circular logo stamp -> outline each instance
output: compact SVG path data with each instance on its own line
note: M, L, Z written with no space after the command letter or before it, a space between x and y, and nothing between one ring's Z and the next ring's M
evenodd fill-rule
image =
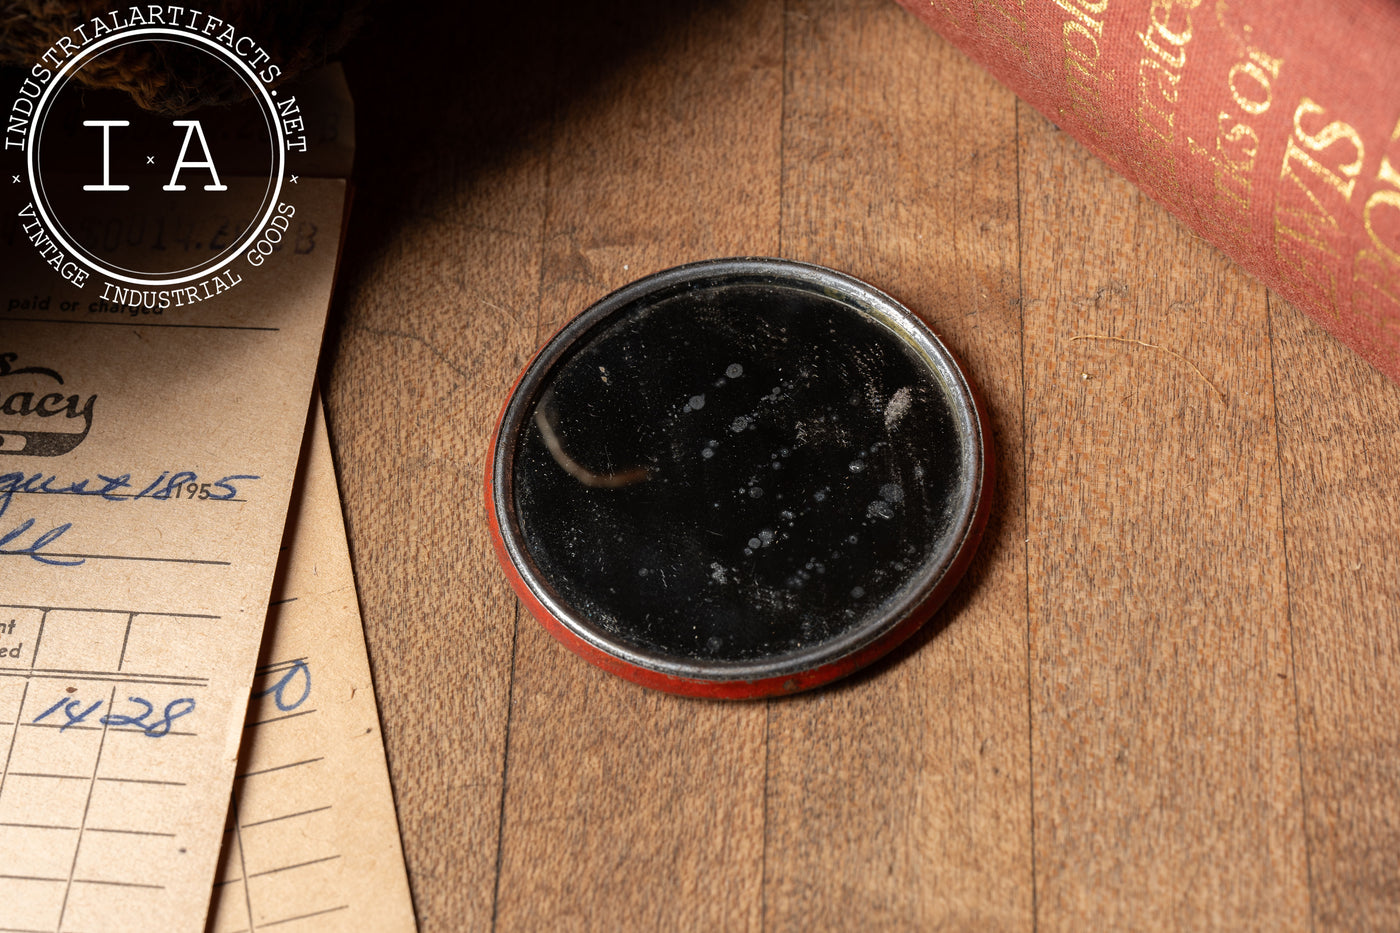
M282 199L288 182L296 182L288 161L308 148L304 119L295 97L272 87L282 73L258 40L216 16L179 6L152 5L115 10L76 24L31 65L8 109L3 141L10 186L23 186L16 215L22 235L56 274L79 289L95 285L101 301L156 312L212 299L241 283L244 272L263 266L282 245L296 208ZM179 116L142 111L121 94L91 91L89 84L112 84L111 76L133 74L132 80L159 80L163 72L195 87L211 83L242 88L250 102L233 108L202 108ZM133 61L160 63L160 73L131 67Z

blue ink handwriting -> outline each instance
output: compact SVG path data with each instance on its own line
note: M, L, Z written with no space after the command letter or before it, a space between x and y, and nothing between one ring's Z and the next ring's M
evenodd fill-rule
M38 536L26 546L6 547L26 534L35 526L35 519L31 518L26 520L6 533L0 535L0 556L27 556L38 562L52 566L79 566L86 562L84 558L66 559L41 553L44 548L52 544L71 529L71 523L62 524Z
M288 712L294 710L305 702L311 691L311 675L307 663L300 659L293 662L292 666L276 682L264 689L253 693L254 698L272 695L279 711ZM293 695L298 687L300 692L295 694L295 698L289 701L289 696Z
M178 698L167 703L160 717L154 723L148 723L147 719L154 711L154 706L146 699L132 696L126 699L141 708L138 715L107 714L97 721L112 728L133 726L148 737L159 738L169 735L173 721L194 711L196 705L194 698ZM81 723L102 706L103 701L99 700L84 708L82 699L61 698L32 721L38 723L55 713L61 711L66 720L59 728L59 732Z
M238 474L225 476L217 481L200 483L198 475L192 471L166 471L140 488L132 482L132 473L102 474L75 480L61 479L55 474L14 472L0 473L0 518L4 515L14 497L19 494L67 495L99 497L107 501L128 501L146 498L162 500L185 497L220 501L238 498L239 484L260 479L258 475Z
M61 709L67 721L58 729L60 733L64 731L71 726L82 722L102 705L101 699L85 709L81 709L82 700L65 698L59 700L32 721L36 723L40 722Z

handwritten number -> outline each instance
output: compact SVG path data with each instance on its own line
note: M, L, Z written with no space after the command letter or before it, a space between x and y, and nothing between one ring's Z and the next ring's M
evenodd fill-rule
M146 700L138 697L127 697L128 701L146 707L140 715L135 717L110 714L99 720L104 724L117 727L128 725L133 725L144 730L146 726L144 720L153 710L153 705Z
M277 682L261 691L255 692L253 697L262 697L271 694L279 710L285 713L294 710L304 703L309 696L311 689L311 676L308 665L302 660L296 660ZM288 698L295 690L294 685L299 686L300 692L289 703Z
M80 705L80 701L74 700L65 706L64 712L69 720L59 729L60 733L70 726L81 722L98 709L102 705L102 701L97 701L75 715L74 710Z
M82 704L81 700L64 698L57 702L34 719L35 723L39 722L61 709L67 720L59 729L60 734L69 727L82 722L102 705L102 701L96 701L86 709L75 713Z
M32 721L36 723L41 721L62 707L65 703L70 702L67 698L62 698L46 710Z
M197 479L197 474L187 471L182 471L174 474L168 481L165 487L154 494L153 498L167 500L173 498L179 498L181 490L185 484Z
M165 706L162 719L145 730L146 735L153 738L159 738L169 733L174 720L193 711L195 707L195 702L193 698L181 698L172 701Z
M153 711L153 706L147 700L137 697L128 697L129 701L145 707L139 716L112 716L104 717L103 722L112 726L132 725L143 731L146 736L153 738L161 738L169 733L174 720L193 712L196 704L193 698L180 698L172 701L165 706L161 718L151 724L146 724L146 719Z
M148 724L147 719L154 711L153 705L144 698L132 696L127 700L142 708L138 715L121 715L113 713L102 717L98 722L110 727L133 726L150 738L160 738L169 734L174 720L193 712L196 706L194 698L178 698L166 704L160 719ZM59 700L36 717L33 722L38 723L61 710L66 720L58 732L65 731L68 727L81 723L101 707L103 701L97 701L82 709L82 700L65 698Z
M221 487L225 492L210 495L210 499L221 500L234 499L238 494L238 489L233 485L233 481L250 480L257 480L262 477L255 475L229 475L211 485L216 487Z
M226 500L237 498L244 481L257 481L260 476L244 474L229 475L216 482L196 482L198 478L193 471L163 472L142 489L132 483L132 474L126 473L114 476L98 473L95 480L87 476L76 480L60 479L56 474L13 472L0 473L0 518L5 515L16 496L28 494L98 496L108 501L121 502L153 498L180 498L186 489L197 499ZM32 520L22 528L0 534L1 547L33 527ZM4 375L5 357L15 354L0 354L0 376Z

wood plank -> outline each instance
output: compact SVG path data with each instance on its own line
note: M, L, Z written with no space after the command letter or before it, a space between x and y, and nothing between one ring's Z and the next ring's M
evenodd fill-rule
M1026 421L1038 918L1041 929L1134 928L1306 928L1308 895L1264 290L1031 110L1021 105L1023 276L1026 304ZM1108 335L1145 341L1176 352L1102 341L1072 341L1076 335Z
M531 18L521 11L483 16L471 31L425 30L415 17L385 17L347 70L359 96L360 140L358 175L367 181L354 207L354 221L341 274L340 319L330 339L332 353L326 399L405 851L421 930L486 929L492 919L515 601L491 553L480 502L485 450L502 397L533 346L544 218L544 124L530 119L548 113L547 51L530 46ZM386 63L387 49L415 49ZM456 90L451 96L434 91L450 80ZM396 80L383 84L386 67Z
M1272 383L1265 292L1026 108L887 0L788 0L737 0L716 4L609 1L473 11L470 29L382 14L348 64L361 115L360 184L331 338L327 402L410 872L422 929L704 927L1096 928L1301 927L1311 913L1318 927L1358 929L1400 926L1397 616L1400 393L1288 307L1273 306ZM710 704L655 695L588 668L518 612L486 542L478 488L490 427L512 378L548 333L611 288L676 262L740 253L777 253L831 264L874 282L925 315L963 357L989 399L1002 464L993 521L972 574L932 629L891 662L849 684L767 706ZM1089 334L1137 338L1182 353L1228 398L1164 349L1070 337Z
M753 929L760 924L764 742L764 705L699 702L657 694L603 673L572 655L526 614L520 621L513 689L497 922L498 929ZM746 253L768 254L777 250L782 6L777 0L694 5L656 31L657 9L631 1L568 13L563 34L572 40L561 50L560 87L588 89L562 101L553 132L540 340L608 291L649 272L691 260ZM620 58L628 49L625 67L600 72ZM639 41L639 31L657 32L652 41Z
M1400 714L1400 501L1400 389L1287 303L1270 296L1288 560L1290 608L1295 651L1314 921L1320 929L1376 930L1400 928Z
M1021 455L1020 314L1018 302L1015 98L901 9L881 0L791 2L787 19L787 92L784 143L783 252L791 257L828 264L874 283L924 317L964 361L988 400L1001 461L993 515L974 568L941 614L895 658L847 685L771 704L765 923L768 929L1030 929L1032 921L1025 555Z

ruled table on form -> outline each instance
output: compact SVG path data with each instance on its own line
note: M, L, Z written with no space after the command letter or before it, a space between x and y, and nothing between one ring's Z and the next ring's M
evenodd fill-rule
M159 866L184 854L175 823L162 817L187 805L189 781L197 777L198 761L184 758L181 746L198 734L189 719L209 685L209 678L160 673L171 642L192 642L216 630L217 617L88 607L0 605L0 720L7 735L0 781L0 851L26 855L0 869L0 881L11 893L0 906L0 922L6 930L97 929L115 888L136 913L160 914L156 901L166 892ZM87 664L72 668L73 642L82 641Z
M263 641L264 660L255 671L207 929L215 933L242 933L271 928L314 933L343 930L412 931L414 922L323 415L314 409L298 487ZM0 607L0 852L44 853L43 858L0 869L14 907L1 907L4 930L100 929L114 889L121 889L128 911L155 917L165 893L159 866L188 853L172 818L190 803L185 792L200 766L178 743L199 735L188 724L211 678L162 672L173 659L207 655L206 640L219 637L219 616L63 606L11 605ZM64 666L83 656L84 668Z
M21 293L32 309L0 314L0 399L20 399L0 409L0 715L5 757L0 783L0 930L99 931L200 930L207 916L246 712L304 431L336 262L346 189L342 180L302 178L296 193L297 247L219 301L141 316L91 312L81 292L55 279L26 242L0 245L7 310ZM36 399L66 399L58 416L45 416Z
M266 929L296 933L343 933L370 929L380 933L412 933L415 925L343 521L323 414L314 407L260 658L255 674L208 925L208 933L251 933Z

